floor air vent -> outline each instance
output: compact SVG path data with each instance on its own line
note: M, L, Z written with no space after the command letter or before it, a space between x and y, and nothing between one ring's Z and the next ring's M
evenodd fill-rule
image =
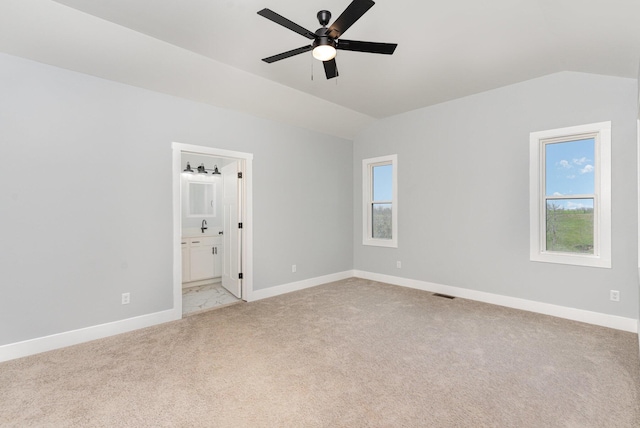
M440 297L448 299L453 299L456 297L448 295L439 293L434 293L433 296Z

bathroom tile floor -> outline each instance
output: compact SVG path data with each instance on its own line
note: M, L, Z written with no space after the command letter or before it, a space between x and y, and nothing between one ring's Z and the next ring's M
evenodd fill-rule
M225 289L224 289L220 283L206 285L195 287L191 287L183 290L183 298L182 302L183 310L183 315L190 315L215 308L228 305L234 303L242 302Z

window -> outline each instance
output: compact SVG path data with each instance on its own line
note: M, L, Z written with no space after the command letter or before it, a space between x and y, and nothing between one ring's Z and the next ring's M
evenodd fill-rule
M363 245L397 247L397 155L379 157L363 160Z
M611 268L611 122L605 122L573 127L530 133L530 259L534 261Z

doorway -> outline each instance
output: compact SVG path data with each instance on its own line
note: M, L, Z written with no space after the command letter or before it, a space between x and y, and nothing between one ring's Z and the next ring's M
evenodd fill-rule
M177 143L173 143L173 177L174 249L173 309L177 319L183 317L183 302L187 313L209 309L217 304L222 305L240 300L249 302L252 291L252 187L251 182L252 154ZM193 303L204 300L204 308Z

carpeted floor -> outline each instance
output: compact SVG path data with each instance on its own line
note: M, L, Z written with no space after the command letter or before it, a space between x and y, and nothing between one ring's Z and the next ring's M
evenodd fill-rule
M0 364L0 425L14 427L123 427L527 427L640 427L640 366L637 335L461 299L450 300L419 291L354 278L255 302L230 306L163 325Z

